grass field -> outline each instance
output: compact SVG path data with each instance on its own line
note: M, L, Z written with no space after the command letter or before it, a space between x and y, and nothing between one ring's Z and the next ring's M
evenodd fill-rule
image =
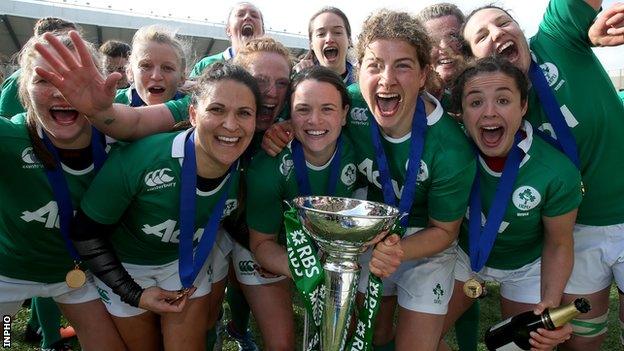
M489 294L485 298L481 299L481 316L480 335L484 334L486 328L494 324L500 320L498 297L498 286L492 285L487 287ZM619 325L617 315L618 308L617 299L617 289L613 288L611 292L610 300L609 329L607 339L601 350L607 351L622 350L619 341ZM26 351L38 349L38 345L27 343L23 341L23 333L28 317L29 310L24 308L17 314L12 327L12 344L10 350ZM300 345L300 338L302 334L303 324L303 308L295 307L298 340L296 345ZM223 351L237 351L237 345L228 337L224 335L223 342ZM259 346L261 346L261 338L254 324L252 328ZM447 340L452 347L457 348L454 338L454 333L450 333L451 335ZM229 313L229 309L227 305L225 307L225 316L228 317ZM76 341L74 341L75 346L73 350L81 350ZM479 350L486 350L484 345L480 342Z

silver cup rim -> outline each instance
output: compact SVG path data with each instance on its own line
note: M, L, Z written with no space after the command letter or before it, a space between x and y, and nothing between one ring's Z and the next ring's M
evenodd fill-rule
M383 219L389 219L395 217L399 214L399 210L392 206L380 202L365 200L344 197L330 196L300 196L292 199L293 204L297 207L310 211L323 214L339 216L346 216L356 218ZM367 202L369 203L378 204L391 209L395 214L381 215L362 215L354 214L344 215L335 212L322 210L301 205L297 204L296 199L312 198L313 197L315 198L328 197L353 201Z

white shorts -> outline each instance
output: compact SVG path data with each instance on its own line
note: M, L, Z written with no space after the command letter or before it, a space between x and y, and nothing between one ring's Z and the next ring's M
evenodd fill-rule
M615 279L616 283L621 290L624 286L624 224L620 224L608 226L592 226L576 224L574 230L574 253L575 257L573 271L564 292L570 294L586 295L600 291L610 286L611 282Z
M255 260L252 253L247 249L235 241L233 242L232 259L237 279L241 284L250 285L261 285L270 284L285 279L287 276L281 276L273 278L267 278L263 277L257 272L256 267L259 266Z
M210 255L211 264L207 269L208 278L210 283L219 282L227 277L229 268L229 261L234 241L226 231L220 227L217 234L218 236Z
M483 281L496 282L500 283L500 295L507 299L516 302L530 304L538 304L541 300L541 258L538 259L520 268L513 270L504 270L492 268L486 266L477 273L477 278ZM455 279L459 281L464 282L472 277L472 271L470 267L470 262L469 257L458 245L457 250L457 259L455 267Z
M122 263L135 282L144 288L156 286L166 290L174 291L182 288L182 284L179 277L179 261L175 260L167 264L154 266L130 264L128 263ZM228 267L227 254L222 251L228 251L228 238L220 233L206 262L199 272L193 284L197 289L190 298L198 298L206 295L210 293L212 289L212 281L219 281L226 276ZM111 288L95 277L95 282L102 301L111 315L118 317L132 317L146 312L146 310L132 306L122 301L120 297L114 293Z
M20 308L24 300L34 297L52 297L57 303L66 304L77 304L99 299L99 297L91 273L87 271L87 281L83 287L76 289L69 288L65 282L53 283L43 283L10 278L0 275L0 315L14 315Z
M403 262L392 276L383 279L383 296L396 296L399 306L412 311L424 313L441 315L446 314L453 289L454 279L453 272L456 258L455 243L451 247L433 256L425 258ZM372 253L370 249L365 253L361 255L360 263L362 268L358 288L359 292L364 293L367 287L369 272L369 263ZM422 228L408 228L408 235L412 235Z

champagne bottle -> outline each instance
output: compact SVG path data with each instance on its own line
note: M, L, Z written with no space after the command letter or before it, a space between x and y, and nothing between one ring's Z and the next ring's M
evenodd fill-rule
M589 311L591 307L588 301L584 298L580 298L568 305L560 306L556 308L547 309L540 315L535 315L531 310L512 317L493 326L485 333L485 344L489 351L503 351L530 350L531 347L529 343L530 336L530 332L542 328L549 330L555 329L564 325L581 313L585 313Z

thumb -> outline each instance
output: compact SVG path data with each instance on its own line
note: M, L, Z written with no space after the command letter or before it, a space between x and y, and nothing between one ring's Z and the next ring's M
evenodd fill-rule
M386 245L391 246L396 244L400 241L400 237L398 235L394 234L392 234L385 239L384 242Z
M122 78L122 74L118 72L113 72L106 78L105 85L105 90L109 92L112 91L116 92L116 86L118 81Z

